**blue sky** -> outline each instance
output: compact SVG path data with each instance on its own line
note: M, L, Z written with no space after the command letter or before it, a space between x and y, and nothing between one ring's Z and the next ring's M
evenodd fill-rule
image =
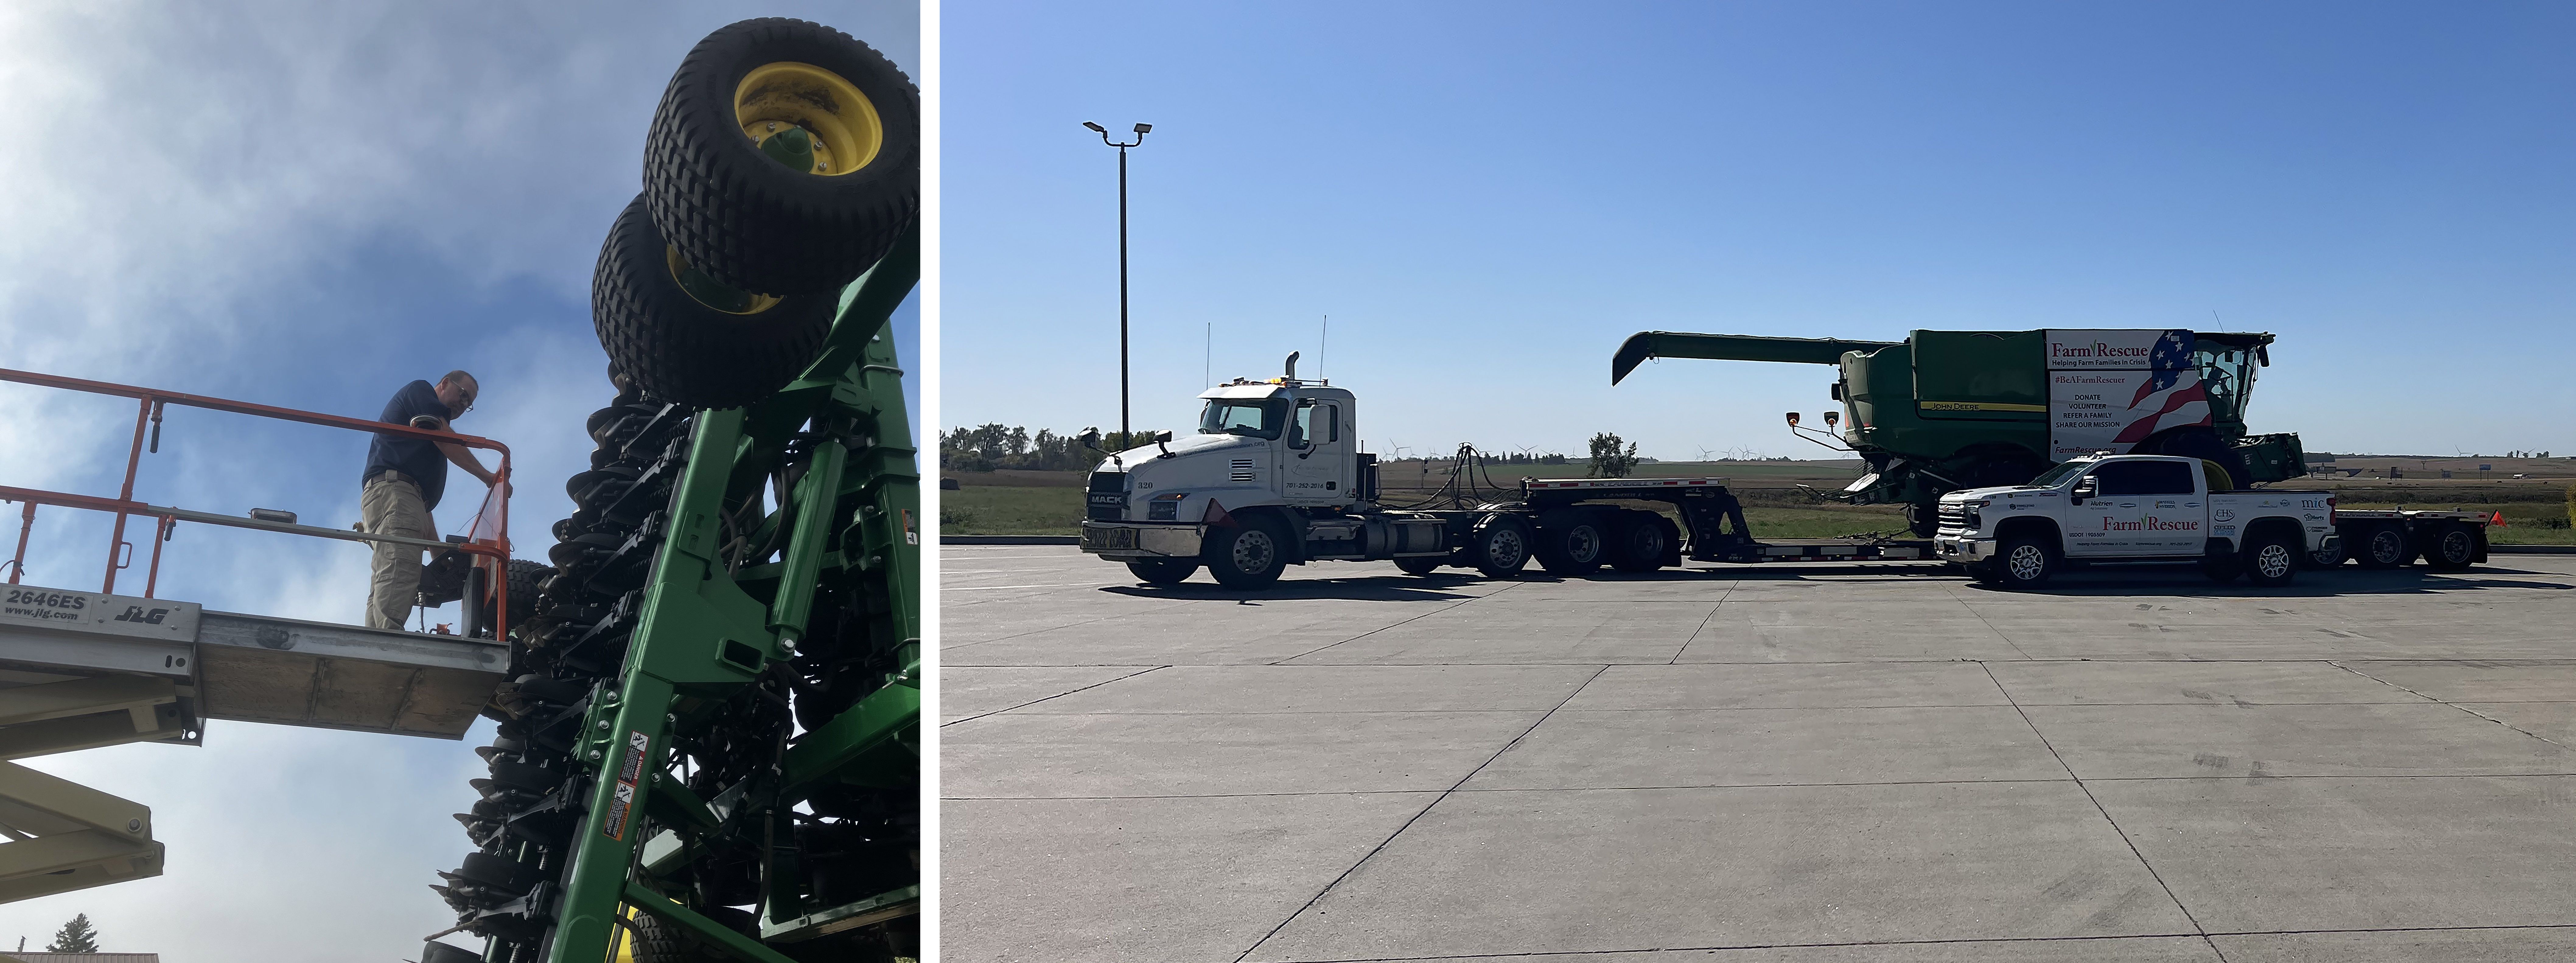
M867 39L916 76L921 59L917 10L903 3L385 3L78 4L12 3L0 12L0 123L19 133L0 145L0 365L371 418L400 384L460 367L480 374L484 395L458 429L501 439L516 451L519 553L542 559L550 523L570 512L561 480L587 464L583 418L611 394L587 311L591 272L610 221L639 189L642 135L672 69L705 32L751 15L800 15ZM0 948L42 944L74 912L88 912L114 951L156 951L196 963L412 959L422 936L454 921L426 886L469 847L448 814L469 805L481 729L463 743L214 722L203 747L129 746L34 760L29 764L151 805L170 858L166 877L0 906ZM136 487L141 500L230 513L271 506L332 527L355 521L366 436L173 407ZM367 589L363 546L185 525L168 547L159 594L225 609L354 623ZM0 386L0 484L114 495L134 417L131 403ZM104 517L40 513L26 582L95 590L108 541ZM450 532L464 524L482 488L457 470L437 519ZM898 312L900 350L908 367L918 355L919 310Z
M2300 431L2311 450L2437 453L2576 448L2565 365L2576 342L2576 92L2576 9L2562 4L1130 4L1111 6L955 2L945 7L943 426L997 422L1063 429L1116 424L1115 156L1078 122L1157 125L1132 157L1135 398L1139 428L1186 424L1202 384L1202 334L1212 322L1215 377L1274 374L1290 349L1315 371L1321 315L1333 317L1323 373L1360 392L1371 450L1532 445L1579 452L1591 432L1614 430L1666 459L1712 448L1820 455L1785 434L1779 412L1830 407L1824 368L1667 359L1609 386L1611 352L1641 329L1891 339L1913 328L2212 327L2281 335L2250 412L2256 431Z

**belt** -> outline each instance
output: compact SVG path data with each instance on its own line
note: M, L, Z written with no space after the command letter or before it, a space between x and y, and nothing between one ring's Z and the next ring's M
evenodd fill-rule
M387 479L411 483L418 487L419 483L417 479L393 469L385 469L367 476L362 480L362 484L371 484L380 479Z

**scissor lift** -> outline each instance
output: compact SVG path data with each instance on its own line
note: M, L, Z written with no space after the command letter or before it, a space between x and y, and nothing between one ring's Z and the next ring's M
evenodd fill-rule
M134 742L201 744L206 722L217 719L460 739L506 675L506 579L475 578L493 589L469 598L468 635L425 634L208 610L197 603L156 598L161 543L182 522L457 552L484 572L503 571L508 551L506 499L489 496L467 535L440 541L304 525L291 522L135 502L134 482L145 454L158 451L163 411L171 404L345 429L416 436L500 452L502 479L509 473L508 449L496 442L353 418L0 368L0 380L139 401L138 421L121 492L114 498L0 486L0 500L23 504L17 547L0 590L0 838L0 903L160 874L164 844L152 838L149 808L8 761ZM97 592L22 585L25 557L40 505L112 513L115 521L105 574ZM143 594L117 594L118 573L132 564L126 524L135 518L154 520Z

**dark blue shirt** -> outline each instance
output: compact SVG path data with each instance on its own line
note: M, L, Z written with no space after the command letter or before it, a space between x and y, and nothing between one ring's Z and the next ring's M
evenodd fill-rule
M363 478L388 469L400 472L418 481L425 509L434 509L442 497L448 464L444 454L430 441L378 433L371 443ZM432 385L424 380L415 380L398 390L385 407L380 421L407 426L413 417L426 414L444 421L450 417L449 409L438 397Z

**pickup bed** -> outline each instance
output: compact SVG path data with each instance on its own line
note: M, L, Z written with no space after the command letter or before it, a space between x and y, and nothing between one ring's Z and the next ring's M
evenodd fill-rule
M2258 586L2288 585L2302 567L2340 552L2333 493L2276 489L2228 490L2225 472L2197 458L2144 455L2099 455L2068 460L2023 486L1971 489L1947 494L1940 499L1935 549L1941 559L1961 564L1982 581L2008 589L2040 587L2069 562L2197 561L2211 578L2224 582L2243 576Z

